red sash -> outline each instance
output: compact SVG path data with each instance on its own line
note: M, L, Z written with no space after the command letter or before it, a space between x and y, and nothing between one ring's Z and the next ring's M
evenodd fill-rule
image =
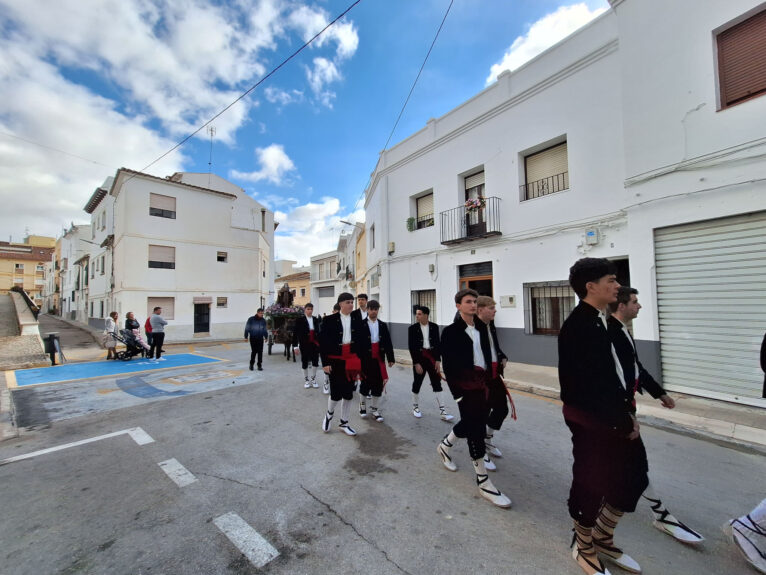
M492 379L494 379L498 377L498 363L496 362L492 362L491 367L491 375Z
M310 330L309 333L308 339L310 344L315 345L313 346L319 347L319 342L316 337L315 332L315 330Z
M639 379L640 378L636 377L634 385L633 392L632 405L635 410L637 406L636 402L635 395L637 393L639 386Z
M423 359L430 362L434 367L435 368L436 359L430 349L423 348L422 350L421 348L421 355Z
M344 361L345 363L345 368L346 376L349 381L353 381L357 379L361 379L364 377L362 372L361 361L357 355L351 353L351 343L347 344L342 344L342 356L336 356L330 355L329 359Z
M386 367L385 358L381 356L380 347L379 341L372 344L372 358L378 361L380 368L381 377L384 382L388 380L388 376Z

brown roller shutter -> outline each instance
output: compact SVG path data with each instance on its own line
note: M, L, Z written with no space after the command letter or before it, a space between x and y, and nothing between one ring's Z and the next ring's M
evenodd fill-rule
M766 9L757 14L719 34L717 38L718 48L719 78L722 108L734 105L754 96L766 93Z

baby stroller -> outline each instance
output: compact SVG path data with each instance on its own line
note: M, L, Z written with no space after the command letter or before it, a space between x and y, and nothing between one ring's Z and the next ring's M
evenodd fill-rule
M116 354L117 359L127 361L133 357L138 355L145 356L145 350L137 336L131 330L121 329L119 335L113 332L112 333L112 337L119 342L123 343L127 348L123 351L118 351Z

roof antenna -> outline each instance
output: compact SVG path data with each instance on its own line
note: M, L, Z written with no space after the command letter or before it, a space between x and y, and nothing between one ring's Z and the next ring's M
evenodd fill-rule
M209 165L209 172L208 186L211 186L212 161L213 141L214 136L216 132L215 126L209 125L206 130L210 138L210 144L209 161L208 165Z

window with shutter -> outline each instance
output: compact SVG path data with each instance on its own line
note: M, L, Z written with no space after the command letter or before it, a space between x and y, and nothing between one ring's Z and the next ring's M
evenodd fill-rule
M564 321L576 305L576 299L575 294L567 281L557 282L524 283L525 309L526 320L525 333L548 335L558 335Z
M149 245L149 257L148 266L149 268L170 269L175 269L175 247L167 246Z
M524 157L525 173L525 183L522 187L522 199L527 200L558 192L569 188L568 163L568 151L567 142L565 142Z
M420 229L433 226L434 224L434 202L433 193L429 193L416 199L416 229Z
M150 193L150 215L160 217L172 219L176 219L176 199L177 198L159 194Z
M149 297L147 300L147 317L151 316L155 307L161 307L161 316L167 320L174 320L174 297Z
M717 39L720 104L722 109L741 103L751 98L766 94L766 9L719 33Z

